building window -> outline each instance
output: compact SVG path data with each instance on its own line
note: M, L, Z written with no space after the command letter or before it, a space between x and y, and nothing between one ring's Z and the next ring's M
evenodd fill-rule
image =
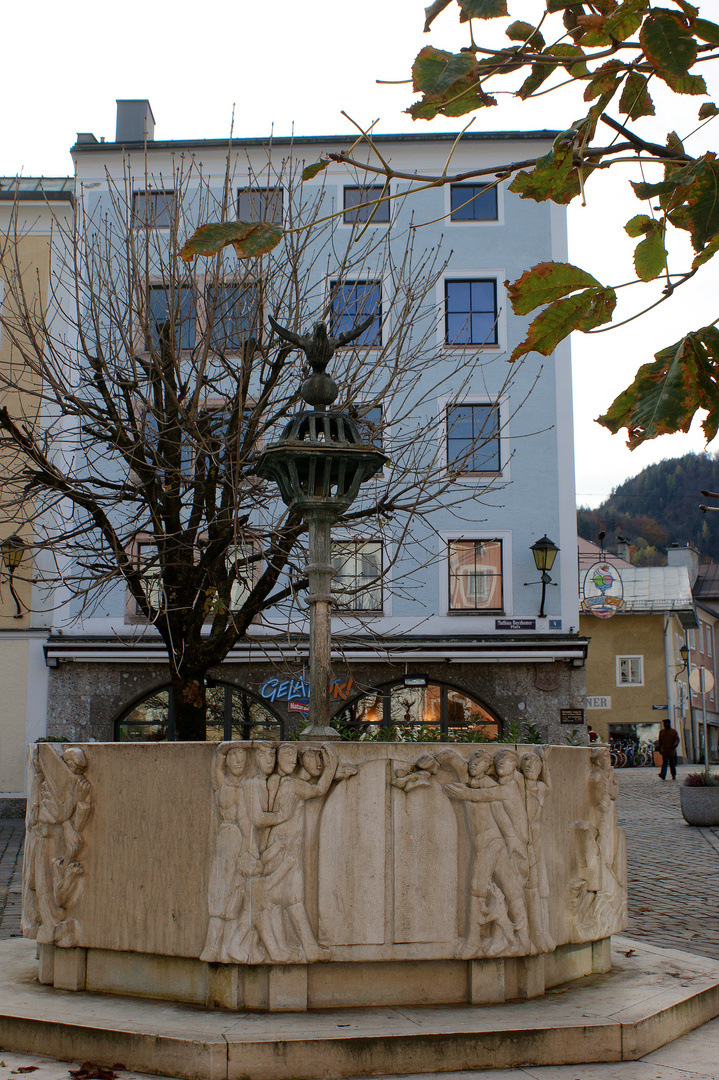
M237 206L237 216L240 221L255 222L261 221L282 224L283 218L283 189L280 185L273 187L248 187L238 189Z
M350 406L349 411L350 416L354 419L363 438L367 442L380 449L383 449L383 410L381 405L374 406L364 409L360 406Z
M142 575L142 584L146 599L155 612L162 612L165 608L165 596L161 570L158 559L156 546L153 542L140 540L137 543L137 562ZM138 609L137 614L143 618L143 613Z
M454 687L431 682L425 677L408 674L403 681L390 685L376 687L353 701L337 715L336 720L358 733L379 734L383 729L385 737L394 738L394 731L406 738L414 728L422 738L427 728L432 728L441 741L466 741L473 738L479 741L494 741L502 732L502 722L480 703Z
M137 191L133 193L132 222L133 227L162 228L170 228L174 222L176 214L176 204L174 191L159 190L161 191Z
M618 686L627 685L643 685L643 656L616 656L616 681Z
M331 284L332 303L331 308L331 332L334 337L352 330L372 315L374 320L367 329L351 344L365 346L377 346L381 344L382 305L381 300L381 283L375 281L333 282Z
M382 611L382 547L379 541L349 540L347 541L333 541L331 558L335 572L333 578L333 591L340 601L341 607L354 611Z
M696 640L694 628L687 631L687 636L688 646L691 651L695 650L696 646Z
M481 184L471 184L452 184L450 187L451 221L495 221L498 217L497 186L488 186Z
M150 340L147 346L157 349L165 332L169 335L171 350L177 349L188 350L194 348L196 337L196 310L193 290L188 287L177 287L170 291L162 284L150 285L148 293L148 325Z
M390 219L390 205L388 201L376 203L382 196L384 189L382 185L364 187L358 186L344 186L344 210L343 219L345 224L363 223L368 221L371 217L373 223L388 223Z
M713 626L710 624L705 624L705 652L708 657L713 657Z
M503 608L503 584L502 541L498 539L480 540L454 540L449 542L449 609L453 612L501 612Z
M445 340L448 345L494 345L498 344L496 285L496 280L476 280L445 280L445 305L446 317Z
M495 404L463 404L448 406L446 415L447 433L447 467L450 472L463 473L501 473L500 444L500 413L499 406Z
M227 552L225 562L228 572L235 566L235 576L230 588L230 611L235 612L241 609L254 586L258 564L258 553L252 541L234 544ZM166 599L162 576L162 571L157 554L157 548L153 541L141 537L136 540L136 556L137 564L142 574L143 589L148 602L156 612L164 612L166 605ZM221 603L214 590L210 588L205 605L205 616L208 621L220 610ZM132 621L144 621L145 615L128 593L126 612Z
M209 680L206 692L207 714L207 741L236 741L260 739L281 740L284 734L282 721L252 694L241 688ZM149 695L134 703L121 714L114 724L114 741L129 742L174 741L172 692L170 687L161 687Z
M224 283L208 288L205 313L208 323L212 320L211 347L222 353L231 352L240 352L248 341L259 338L261 322L261 289L259 283L253 282L248 284Z

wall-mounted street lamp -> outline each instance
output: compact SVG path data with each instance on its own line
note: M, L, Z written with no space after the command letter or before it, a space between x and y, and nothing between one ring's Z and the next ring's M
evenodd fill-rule
M357 497L361 484L379 471L388 460L382 452L364 443L355 422L346 413L329 409L339 393L339 387L324 370L334 350L360 336L372 322L373 316L353 330L341 334L336 338L328 336L325 322L316 323L311 334L303 337L280 326L270 317L271 324L279 337L305 352L314 373L302 385L300 393L311 409L293 417L278 440L261 452L254 468L256 474L277 484L285 504L302 515L307 523L309 536L309 559L306 570L309 582L310 632L310 703L308 727L300 734L302 739L330 739L340 737L330 726L331 586L334 569L331 563L331 525L342 516Z
M680 656L682 660L682 666L679 668L674 677L675 682L683 672L687 670L689 657L689 651L688 647L685 643L679 650Z
M542 538L533 544L530 549L533 555L536 568L541 574L540 581L527 583L524 585L542 584L542 589L539 615L542 619L545 615L544 609L546 589L547 585L558 585L552 581L549 572L552 568L557 554L560 549L545 534Z
M16 613L13 617L17 619L23 616L19 599L15 590L13 580L15 572L23 556L26 547L25 543L18 534L14 534L0 542L0 550L5 567L7 571L10 591L16 605Z

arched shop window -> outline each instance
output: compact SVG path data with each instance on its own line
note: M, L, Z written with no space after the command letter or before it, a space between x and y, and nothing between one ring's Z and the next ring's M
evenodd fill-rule
M283 739L283 722L255 696L233 685L207 680L207 741L238 741L254 739ZM122 713L113 726L115 741L128 742L149 742L172 741L174 737L171 688L167 686L159 689L136 702Z
M408 675L400 682L378 688L353 701L335 717L349 727L368 731L395 727L409 731L413 728L423 727L433 729L436 737L443 741L462 741L463 736L472 738L483 735L488 739L495 739L502 732L502 721L484 706L461 691L449 685L431 682L423 676Z

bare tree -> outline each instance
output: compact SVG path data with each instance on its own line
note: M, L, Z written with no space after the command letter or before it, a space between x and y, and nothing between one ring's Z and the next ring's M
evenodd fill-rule
M489 362L511 370L496 353L437 357L435 286L445 264L439 251L418 249L416 229L355 227L342 244L323 192L308 200L290 161L268 165L262 184L268 192L285 189L283 240L269 253L239 260L228 251L189 264L180 257L183 244L199 222L234 220L230 159L220 195L196 163L178 162L172 177L133 177L127 169L121 185L108 180L105 193L79 192L72 226L56 221L50 290L44 303L30 302L27 274L17 255L24 225L17 208L13 228L2 242L0 262L8 285L1 326L12 342L15 360L1 372L0 449L9 464L3 512L7 520L20 514L33 538L34 603L64 608L61 619L89 617L113 589L124 589L134 634L159 633L169 658L177 738L205 739L205 676L269 608L293 618L303 588L303 521L283 507L272 488L252 474L256 454L300 408L301 354L269 329L268 314L299 334L321 318L345 329L366 316L347 281L382 281L382 310L359 344L337 351L331 373L342 389L338 406L349 408L373 440L383 440L390 462L341 523L345 532L392 539L391 556L377 573L385 573L426 513L482 496L454 485L443 455L439 416L429 423L420 405L448 387L458 396ZM418 538L412 556L415 564L427 558ZM339 592L338 610L352 598ZM384 403L391 398L391 432ZM495 435L479 432L475 444ZM404 587L397 573L392 588Z

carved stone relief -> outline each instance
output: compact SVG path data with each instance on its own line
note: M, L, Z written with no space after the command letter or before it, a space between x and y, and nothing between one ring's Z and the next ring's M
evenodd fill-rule
M213 838L208 900L210 918L202 961L247 964L275 963L284 964L316 962L329 959L329 950L317 941L310 915L305 883L317 883L310 865L316 846L316 834L323 803L332 785L357 772L352 766L340 766L335 748L329 744L299 748L297 743L255 742L251 749L240 743L220 743L214 756L212 782L218 822ZM319 806L314 815L307 812L312 804Z
M456 944L455 954L459 959L520 955L550 951L555 947L549 928L549 890L543 849L541 823L544 802L549 789L545 763L539 753L518 754L510 748L497 751L483 746L466 761L455 751L446 747L431 755L425 754L413 764L395 763L392 785L410 797L413 790L435 783L453 803L465 844L456 844L460 864L468 860L466 887L462 888L462 867L455 874L462 910L460 922L464 929Z
M606 937L625 926L627 905L624 871L623 831L616 829L616 804L619 788L608 750L602 747L590 752L589 799L589 816L576 822L573 831L573 863L576 873L570 883L570 908L574 921L572 941L579 942Z
M92 787L84 775L88 764L84 751L79 747L70 747L62 750L52 744L42 743L32 748L29 760L28 811L22 882L23 901L22 928L24 936L37 939L39 943L71 947L78 942L79 924L67 914L77 899L84 866L76 859L84 844L82 833L92 808Z

